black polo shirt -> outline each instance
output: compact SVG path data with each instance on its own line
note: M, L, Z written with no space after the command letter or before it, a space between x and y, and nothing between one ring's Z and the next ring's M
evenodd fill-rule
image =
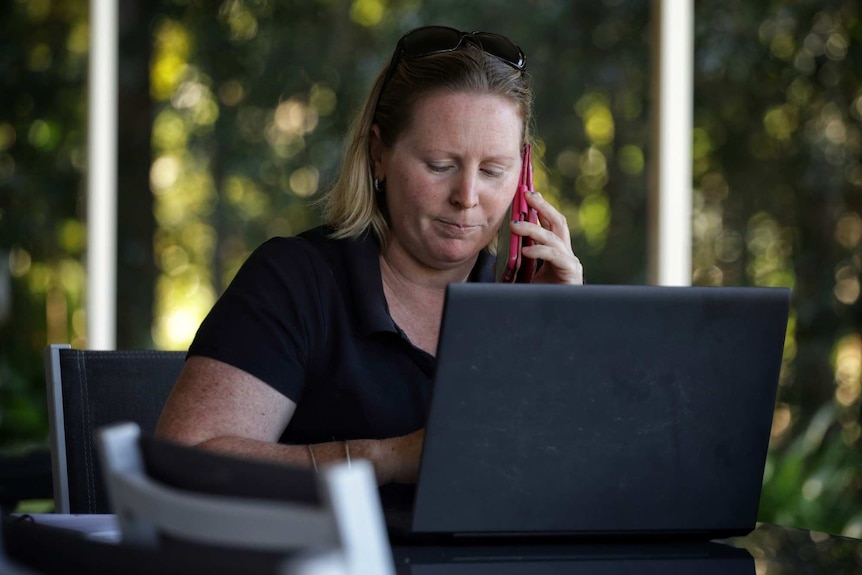
M284 443L310 443L349 439L377 439L407 434L425 426L436 358L411 344L389 315L383 291L379 263L379 243L371 233L354 240L332 240L328 236L330 229L321 226L291 238L272 238L253 252L201 325L187 354L211 357L252 374L297 403L295 414L280 439ZM470 281L494 281L492 256L483 250L471 274Z

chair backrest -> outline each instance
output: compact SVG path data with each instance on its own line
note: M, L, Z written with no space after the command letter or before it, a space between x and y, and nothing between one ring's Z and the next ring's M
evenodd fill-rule
M149 438L142 440L140 428L134 422L108 426L98 431L98 443L113 511L117 514L123 542L159 548L161 534L196 544L255 551L292 553L284 572L390 575L394 569L373 469L369 461L361 460L323 467L319 476L309 469L239 459Z
M66 344L54 344L47 347L45 361L55 511L59 513L108 513L109 507L103 478L96 455L95 430L107 424L123 421L137 422L145 434L152 434L167 398L183 367L186 352L139 350L100 351L72 349Z

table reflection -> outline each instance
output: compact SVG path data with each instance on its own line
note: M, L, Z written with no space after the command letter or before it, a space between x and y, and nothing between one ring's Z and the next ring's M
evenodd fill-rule
M798 574L859 575L862 571L862 540L825 534L820 532L789 528L766 524L759 524L753 532L744 537L729 539L723 542L738 548L747 550L754 559L757 575L794 575Z
M402 575L501 575L530 574L613 575L635 573L641 575L859 575L862 571L862 540L766 524L760 524L747 536L706 543L644 543L640 544L580 543L537 545L469 546L397 546L393 549L398 573Z

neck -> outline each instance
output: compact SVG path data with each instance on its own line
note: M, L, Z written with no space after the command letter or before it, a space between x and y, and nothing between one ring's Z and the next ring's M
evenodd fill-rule
M445 288L448 283L465 281L469 275L470 269L446 270L432 270L418 265L408 258L400 258L396 252L382 252L379 259L384 293L392 320L400 327L415 346L431 354L435 353L436 349L445 296Z
M454 283L460 283L467 280L475 264L476 258L450 269L436 269L424 265L397 248L391 245L380 254L380 264L384 282L389 282L389 287L414 293L419 297L424 297L436 293L444 294L447 284Z

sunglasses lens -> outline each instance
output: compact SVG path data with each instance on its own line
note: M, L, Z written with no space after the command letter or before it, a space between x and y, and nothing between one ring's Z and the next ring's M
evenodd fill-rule
M494 56L503 60L509 63L518 69L523 69L525 62L524 54L520 49L507 38L500 35L489 33L478 32L472 34L472 37L479 42L483 50Z
M455 50L459 45L463 35L458 31L454 29L446 27L432 26L417 29L404 36L401 41L404 52L408 57L419 57L432 54L439 52Z

